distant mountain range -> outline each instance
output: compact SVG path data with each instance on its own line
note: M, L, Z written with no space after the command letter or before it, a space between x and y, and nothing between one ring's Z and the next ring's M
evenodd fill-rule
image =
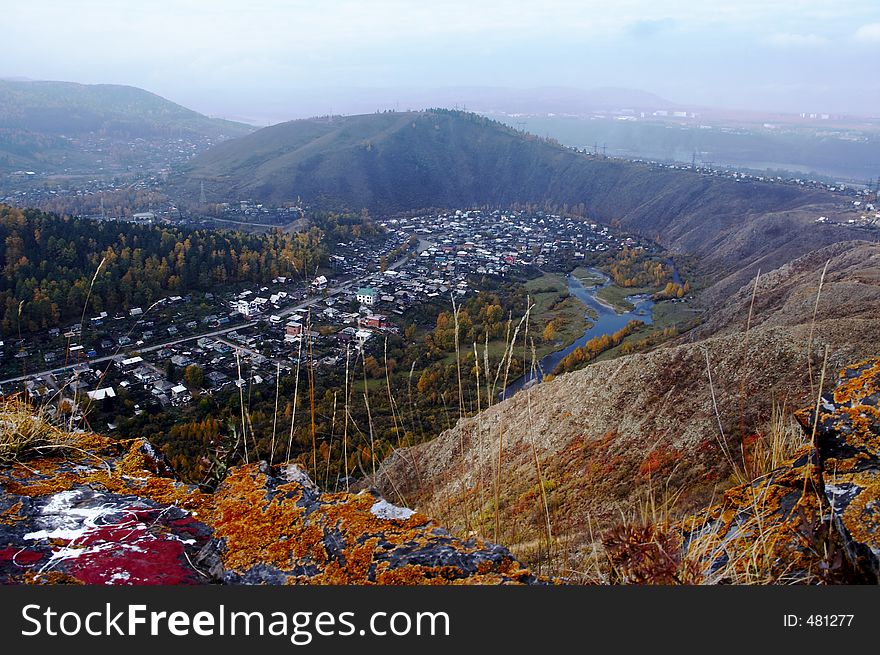
M147 152L139 153L137 140L168 142L173 139L182 139L188 142L209 144L248 133L254 129L250 126L205 116L138 88L118 85L86 85L66 82L6 80L0 80L0 172L25 167L35 167L42 171L70 168L85 169L92 165L95 169L112 165L114 148L122 146L144 157L150 156Z

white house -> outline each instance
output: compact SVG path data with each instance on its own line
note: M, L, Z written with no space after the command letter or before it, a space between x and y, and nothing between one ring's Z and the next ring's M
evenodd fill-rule
M375 304L377 297L377 292L372 288L366 287L364 288L359 288L356 294L356 298L359 303L364 305L371 306Z
M87 394L88 398L93 401L99 401L103 400L107 398L112 398L116 397L116 393L112 387L108 387L104 388L99 388L92 391L88 391Z

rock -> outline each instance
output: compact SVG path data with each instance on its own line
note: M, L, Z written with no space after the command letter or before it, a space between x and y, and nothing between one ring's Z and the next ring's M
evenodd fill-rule
M419 513L392 505L373 493L315 493L312 481L302 479L303 471L291 475L291 467L280 467L283 478L276 478L251 465L235 468L213 494L214 509L211 523L222 572L219 577L226 584L284 583L333 584L535 583L539 580L515 560L507 549L479 540L461 540L452 537L436 523ZM216 565L215 553L205 553L211 562Z
M118 442L91 435L84 446L57 456L40 457L0 469L0 583L155 584L359 584L534 583L540 581L517 562L507 549L479 540L458 540L424 515L391 504L374 493L322 493L302 469L294 465L270 467L266 462L233 468L213 494L178 481L163 457L145 440Z
M823 572L823 559L813 546L828 532L823 520L818 461L811 446L803 446L790 464L752 482L728 490L720 503L679 523L684 536L684 550L688 558L699 562L704 582L709 583L737 582L768 583L815 582Z
M787 464L754 481L727 491L721 503L681 522L685 555L701 564L706 581L842 582L880 582L880 357L843 368L834 393L822 397L818 422L813 407L796 413L805 434L805 443ZM757 574L765 579L750 579Z
M820 457L824 487L824 497L830 507L833 524L839 532L851 563L857 568L872 574L876 580L880 580L880 357L845 368L840 372L840 381L830 397L823 397L816 426L815 444ZM811 436L816 413L814 409L802 411L798 415L806 432Z

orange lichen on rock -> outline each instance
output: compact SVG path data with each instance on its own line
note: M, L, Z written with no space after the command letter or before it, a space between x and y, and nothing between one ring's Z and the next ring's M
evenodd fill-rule
M818 579L823 569L823 554L814 547L815 526L822 521L822 502L817 463L809 446L805 446L796 455L788 468L783 467L748 484L740 485L725 492L722 502L698 516L682 521L679 526L686 536L686 552L688 558L702 563L706 580L712 582L810 582Z
M458 540L422 514L390 504L375 494L321 493L297 466L268 467L265 463L235 467L212 494L176 480L163 457L144 439L117 442L96 436L77 441L90 444L91 450L58 452L0 468L0 488L4 492L0 506L0 580L33 584L104 583L150 584L151 556L165 573L156 572L155 582L178 584L198 582L237 584L456 584L534 583L538 580L503 548L478 540ZM83 502L87 512L117 517L80 527L99 548L44 572L45 563L70 545L67 539L25 537L45 526L44 508ZM133 533L143 538L132 544Z
M704 563L706 577L714 580L751 581L761 577L771 580L812 582L835 578L875 583L880 577L880 357L843 368L837 388L819 402L818 417L815 406L795 412L805 434L805 444L786 465L753 482L730 489L720 504L680 524L687 537L686 551Z
M212 565L227 581L326 584L431 584L465 581L476 583L532 581L530 572L520 566L505 549L477 540L465 541L453 538L437 524L421 514L391 505L371 493L320 493L298 468L290 466L271 471L266 466L251 465L235 468L213 495L212 515L206 520L215 528L215 538L222 543Z

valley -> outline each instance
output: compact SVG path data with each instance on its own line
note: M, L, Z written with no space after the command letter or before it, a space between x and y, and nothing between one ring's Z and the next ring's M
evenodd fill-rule
M292 464L330 494L374 489L397 504L438 518L456 537L504 543L532 571L568 582L608 582L607 534L634 525L668 526L708 509L723 494L769 474L803 444L792 411L809 406L844 367L877 355L880 302L880 220L876 191L869 186L611 157L557 143L464 111L439 109L306 119L250 130L159 103L118 130L107 91L106 110L82 115L83 136L63 143L40 171L5 171L1 181L0 392L25 399L67 430L102 433L114 440L147 439L181 479L206 493L222 487L228 470L263 460L269 468ZM26 111L11 121L22 134L37 128ZM87 158L68 161L65 148Z

